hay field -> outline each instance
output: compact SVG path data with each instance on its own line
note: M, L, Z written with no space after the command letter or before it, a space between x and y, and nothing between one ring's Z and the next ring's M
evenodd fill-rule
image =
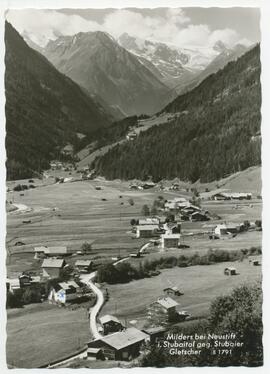
M207 316L209 307L211 302L215 297L227 294L235 287L242 284L261 280L261 266L251 266L247 259L242 262L229 262L203 266L192 266L185 268L174 267L176 268L162 270L160 275L151 278L143 279L124 284L111 285L107 285L109 293L109 300L103 308L101 314L111 313L119 317L123 322L135 319L138 320L137 326L141 327L145 323L146 309L149 304L154 301L160 296L164 295L163 289L170 286L177 286L185 294L174 298L180 305L177 309L189 311L195 318ZM235 276L225 276L223 272L225 267L234 266L239 274Z

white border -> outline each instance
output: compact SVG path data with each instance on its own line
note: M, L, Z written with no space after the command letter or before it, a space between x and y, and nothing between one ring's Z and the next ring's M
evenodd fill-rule
M270 241L270 231L267 226L270 222L270 198L270 179L268 176L267 162L270 158L270 148L267 141L270 137L270 88L269 84L270 80L270 29L269 25L270 19L270 0L264 0L152 0L34 0L0 0L0 88L0 118L2 126L0 128L0 152L1 156L0 161L1 165L0 170L0 184L1 192L0 207L2 214L1 220L0 235L1 245L0 268L2 280L0 290L1 300L0 319L1 323L0 328L0 334L1 338L0 347L0 364L1 372L7 372L5 352L6 323L5 296L5 203L5 159L6 157L4 139L5 135L5 122L4 105L5 101L4 90L4 10L8 8L18 9L27 8L45 8L49 9L72 8L123 8L130 7L145 8L168 7L261 7L261 29L262 37L261 48L263 101L262 106L262 123L263 145L262 149L263 165L263 201L264 205L263 212L263 247L264 251L263 260L263 266L264 312L264 366L260 368L245 368L241 367L225 368L172 368L156 369L136 368L132 369L132 373L141 373L146 371L149 373L163 373L165 369L171 373L175 373L179 370L191 373L200 371L216 373L229 372L233 373L250 372L269 372L270 366L270 356L268 353L270 349L269 339L270 335L270 326L269 322L270 308L267 286L270 276L269 268L270 262L270 253L267 245ZM111 373L116 373L120 369L99 369L98 373L102 374ZM89 373L89 370L95 371L92 369L80 369L79 373ZM58 374L66 373L67 369L57 369ZM11 373L15 373L25 369L13 369ZM41 373L46 373L48 369L42 369ZM40 369L30 369L36 372L40 372ZM121 372L126 373L126 369L121 369Z

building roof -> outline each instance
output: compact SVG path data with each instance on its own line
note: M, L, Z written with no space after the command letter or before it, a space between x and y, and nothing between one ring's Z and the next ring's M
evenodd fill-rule
M47 249L47 247L45 246L38 246L40 247L35 247L34 250L34 252L44 252L44 254Z
M145 219L139 219L139 225L153 225L153 224L155 225L159 223L159 219L157 218L147 218Z
M127 329L120 332L118 332L102 337L100 340L117 350L120 350L136 343L144 341L148 336L147 334L133 327Z
M161 237L164 239L180 239L180 234L164 233L166 234L162 234Z
M176 301L169 297L165 297L163 298L159 298L156 302L158 303L167 309L169 309L173 307L175 307L179 305Z
M96 354L100 352L101 350L101 348L88 348L87 351L87 353L91 353Z
M118 323L120 323L120 322L117 317L110 315L105 315L101 317L100 318L100 323L103 324L107 323L111 321Z
M75 288L76 289L81 287L74 281L68 281L66 282L59 282L59 285L62 289L67 290L71 288Z
M177 291L179 291L179 288L177 286L173 286L171 287L167 287L163 290L165 291L168 290L170 290L170 289L176 292Z
M141 231L145 231L154 230L159 228L159 225L137 225L136 228Z
M75 266L90 266L93 261L91 260L78 260L75 262Z
M41 267L44 268L62 268L64 265L64 260L62 259L50 258L48 259L44 259L44 260Z
M162 332L165 332L166 330L166 328L159 326L157 327L148 328L144 330L142 330L146 333L150 335Z

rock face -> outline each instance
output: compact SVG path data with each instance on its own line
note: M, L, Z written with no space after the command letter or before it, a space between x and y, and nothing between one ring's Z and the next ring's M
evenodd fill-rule
M89 93L97 95L110 105L117 107L126 115L143 114L141 113L151 114L157 111L166 99L168 89L166 85L161 82L153 72L140 62L138 58L119 45L109 34L98 31L96 32L79 33L73 36L62 36L54 41L50 41L43 51L44 55L48 58L57 69L72 79L86 89Z

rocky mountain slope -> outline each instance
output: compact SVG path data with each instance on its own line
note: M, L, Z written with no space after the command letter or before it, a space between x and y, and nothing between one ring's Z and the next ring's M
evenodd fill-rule
M151 114L155 112L166 100L168 89L155 75L138 60L138 58L119 45L109 34L98 31L96 32L79 33L73 36L62 36L55 40L48 43L43 51L44 55L50 60L57 69L72 79L86 89L92 94L98 95L110 105L117 107L126 115L131 115L144 113Z
M119 38L119 43L125 48L138 57L142 63L146 65L160 80L170 87L175 89L178 94L193 88L209 75L216 72L225 66L228 62L237 58L247 51L246 47L239 44L232 48L228 48L222 41L218 41L211 47L181 48L163 43L149 40L145 40L130 36L124 32ZM172 98L175 93L173 91Z
M5 60L6 70L5 75L6 109L6 125L7 173L8 179L13 179L29 177L36 171L48 166L48 162L59 152L59 148L68 142L77 143L77 132L89 135L101 127L109 125L111 120L102 106L98 105L73 81L59 72L44 56L29 47L11 24L6 23L5 34L5 43L6 49Z

